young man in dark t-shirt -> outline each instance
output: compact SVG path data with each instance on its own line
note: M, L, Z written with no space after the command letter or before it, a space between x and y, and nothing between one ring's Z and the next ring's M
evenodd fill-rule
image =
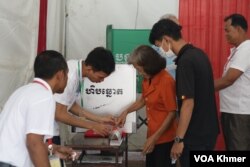
M215 99L213 76L211 65L207 56L201 49L197 48L192 45L187 43L182 37L181 32L181 26L168 19L166 20L161 20L154 24L150 34L150 43L154 44L155 40L161 40L162 42L160 47L165 48L164 45L168 45L168 48L174 52L177 56L176 63L177 67L176 74L176 91L180 116L174 144L171 151L171 155L172 159L180 159L181 165L183 167L190 166L189 157L190 151L195 150L213 150L216 143L217 136L219 132L219 127Z

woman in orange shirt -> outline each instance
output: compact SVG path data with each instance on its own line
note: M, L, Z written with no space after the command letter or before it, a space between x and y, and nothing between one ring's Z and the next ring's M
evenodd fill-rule
M148 127L147 134L147 139L143 149L142 153L146 155L146 167L165 167L172 166L171 164L170 151L174 140L176 129L176 111L177 107L176 103L175 82L171 75L165 70L166 64L166 60L162 57L153 49L149 46L143 45L135 49L132 54L128 58L128 63L133 65L139 73L143 76L142 89L142 93L141 97L125 110L122 113L119 117L117 123L123 125L126 119L127 114L131 112L136 111L146 105L146 111Z

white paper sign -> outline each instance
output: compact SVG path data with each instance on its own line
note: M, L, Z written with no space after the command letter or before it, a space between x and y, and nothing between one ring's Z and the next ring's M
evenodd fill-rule
M136 100L136 71L132 65L122 64L116 64L116 70L101 83L92 83L89 79L84 79L84 91L83 98L84 108L96 114L101 115L110 114L118 117L121 113L123 111ZM124 128L127 133L135 132L136 120L136 112L128 114Z

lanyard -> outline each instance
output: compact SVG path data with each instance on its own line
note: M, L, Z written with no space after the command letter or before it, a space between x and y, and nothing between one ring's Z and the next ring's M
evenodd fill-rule
M35 80L34 79L33 83L36 83L41 85L48 90L48 89L45 85L45 84L39 81Z
M80 91L81 103L81 107L83 107L83 96L82 98L84 86L83 83L84 85L82 78L82 71L81 64L79 64L83 62L82 61L83 60L78 61L78 71L79 81Z
M237 51L237 49L233 50L230 56L224 66L224 73L227 69L227 65L228 67L229 63L232 59Z

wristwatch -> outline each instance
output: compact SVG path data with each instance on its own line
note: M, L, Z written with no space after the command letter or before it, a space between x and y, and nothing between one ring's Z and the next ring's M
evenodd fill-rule
M174 140L175 143L180 143L184 141L184 139L179 137L180 136L176 136Z

